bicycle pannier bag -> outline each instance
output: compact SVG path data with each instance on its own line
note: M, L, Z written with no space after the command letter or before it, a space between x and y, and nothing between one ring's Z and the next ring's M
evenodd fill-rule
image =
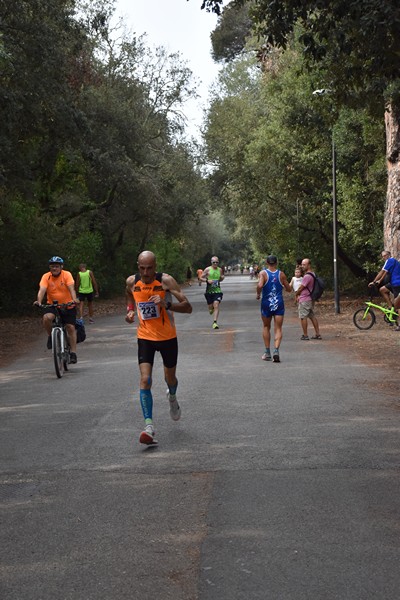
M75 325L77 337L77 343L79 343L83 342L86 338L86 336L85 327L82 319L77 319Z

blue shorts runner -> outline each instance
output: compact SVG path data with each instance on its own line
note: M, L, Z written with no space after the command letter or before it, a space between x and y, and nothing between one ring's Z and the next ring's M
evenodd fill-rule
M219 293L205 293L204 295L206 299L208 305L210 305L214 303L216 301L221 302L223 297L223 293L221 292L217 292Z
M160 352L162 357L164 366L167 368L172 368L177 365L178 347L177 338L173 338L169 340L155 341L138 338L138 360L139 364L144 363L154 364L154 356L156 351Z
M283 316L285 312L284 304L280 305L280 303L275 310L270 310L269 305L265 304L261 304L261 315L264 317L269 318L276 315L277 316Z

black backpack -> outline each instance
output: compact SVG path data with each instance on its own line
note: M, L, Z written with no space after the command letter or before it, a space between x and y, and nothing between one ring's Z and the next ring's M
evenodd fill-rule
M314 274L310 272L309 274L313 277L314 281L313 289L310 291L312 301L316 301L319 300L323 294L325 288L325 284L324 280L317 275Z

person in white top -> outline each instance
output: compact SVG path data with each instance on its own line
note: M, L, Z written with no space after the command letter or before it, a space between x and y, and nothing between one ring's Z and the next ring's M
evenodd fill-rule
M299 288L301 284L303 279L303 275L302 270L300 267L296 267L295 270L294 275L289 283L291 290L296 293L296 292ZM296 295L295 298L295 306L298 301L298 297Z

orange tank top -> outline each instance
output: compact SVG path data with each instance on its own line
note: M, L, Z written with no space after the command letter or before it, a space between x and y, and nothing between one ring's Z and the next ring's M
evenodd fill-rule
M171 296L170 292L163 289L162 284L162 273L156 273L154 281L148 284L141 281L139 273L135 277L133 295L136 306L139 323L137 331L138 338L154 341L160 341L172 339L176 337L176 330L173 313L158 305L153 302L149 302L149 298L154 295L158 295L167 302L171 302Z

